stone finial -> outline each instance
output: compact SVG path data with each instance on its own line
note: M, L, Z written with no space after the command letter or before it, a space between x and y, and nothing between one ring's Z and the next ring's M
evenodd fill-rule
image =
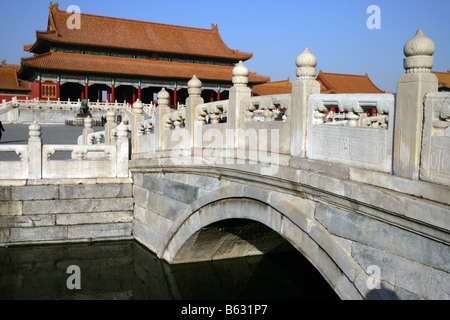
M109 110L108 112L107 110L106 116L107 122L112 122L110 123L114 122L115 116L115 112L113 110Z
M232 72L233 76L233 77L232 81L234 86L239 87L243 87L247 86L248 82L249 71L247 67L244 65L242 61L238 61L240 62L234 67Z
M158 106L167 106L169 105L169 101L170 95L166 90L167 89L163 88L162 89L158 94L157 96L158 100Z
M128 137L128 126L121 122L119 126L117 128L117 132L118 138L124 138Z
M418 29L414 37L407 41L403 49L405 57L404 62L404 67L407 73L425 72L429 73L434 63L434 59L432 56L435 50L435 45L433 40L424 35L423 29Z
M199 96L201 95L201 91L202 83L197 77L195 74L190 81L188 83L188 90L189 96Z
M296 72L298 79L315 79L317 72L316 65L317 67L317 59L315 55L311 53L308 47L306 47L302 53L298 56L296 60L297 70Z
M84 123L84 127L87 128L91 128L92 126L92 118L89 116L85 118Z
M31 124L29 127L29 140L32 141L37 141L41 139L42 129L42 127L35 121L31 123Z
M134 114L142 114L143 112L143 103L138 99L134 102L133 107Z

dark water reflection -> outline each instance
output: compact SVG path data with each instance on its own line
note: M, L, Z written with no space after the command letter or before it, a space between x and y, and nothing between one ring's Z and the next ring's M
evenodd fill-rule
M54 300L58 299L69 300L75 299L162 300L181 300L300 299L337 299L337 296L321 276L299 252L293 252L201 263L176 265L172 266L161 260L135 241L122 242L11 248L0 248L0 300L25 299L29 300L42 299ZM81 273L81 290L68 290L66 282L71 275L67 273L67 268L72 265L80 266Z

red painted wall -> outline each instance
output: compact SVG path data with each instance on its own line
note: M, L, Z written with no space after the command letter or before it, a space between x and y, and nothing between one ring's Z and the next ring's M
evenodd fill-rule
M36 82L34 82L30 84L31 89L30 98L30 99L39 98L39 84Z
M0 104L4 99L7 102L11 101L13 97L17 97L18 100L26 100L26 98L30 99L30 96L28 95L18 95L4 94L0 93Z

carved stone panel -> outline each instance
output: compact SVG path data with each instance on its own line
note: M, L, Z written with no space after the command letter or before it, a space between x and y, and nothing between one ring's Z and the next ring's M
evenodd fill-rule
M424 121L421 156L420 179L446 185L450 185L450 137L446 134L450 125L450 93L428 93L425 98Z

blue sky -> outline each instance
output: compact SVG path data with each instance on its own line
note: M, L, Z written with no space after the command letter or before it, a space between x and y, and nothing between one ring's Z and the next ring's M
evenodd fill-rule
M271 77L272 81L290 79L295 81L295 58L307 47L318 57L317 69L327 72L368 75L380 89L395 92L397 79L403 72L403 45L412 37L419 28L436 43L434 71L450 71L450 0L389 0L345 0L341 1L265 0L173 0L169 1L139 0L60 0L60 9L65 10L71 5L78 5L83 13L209 29L212 23L218 24L220 34L229 48L253 53L253 58L245 63L252 72ZM30 56L23 49L23 45L35 43L35 30L46 30L50 0L1 0L0 39L0 60L6 59L8 63L20 64L20 57ZM380 9L380 29L367 29L366 22L371 15L366 12L369 5L377 5Z

